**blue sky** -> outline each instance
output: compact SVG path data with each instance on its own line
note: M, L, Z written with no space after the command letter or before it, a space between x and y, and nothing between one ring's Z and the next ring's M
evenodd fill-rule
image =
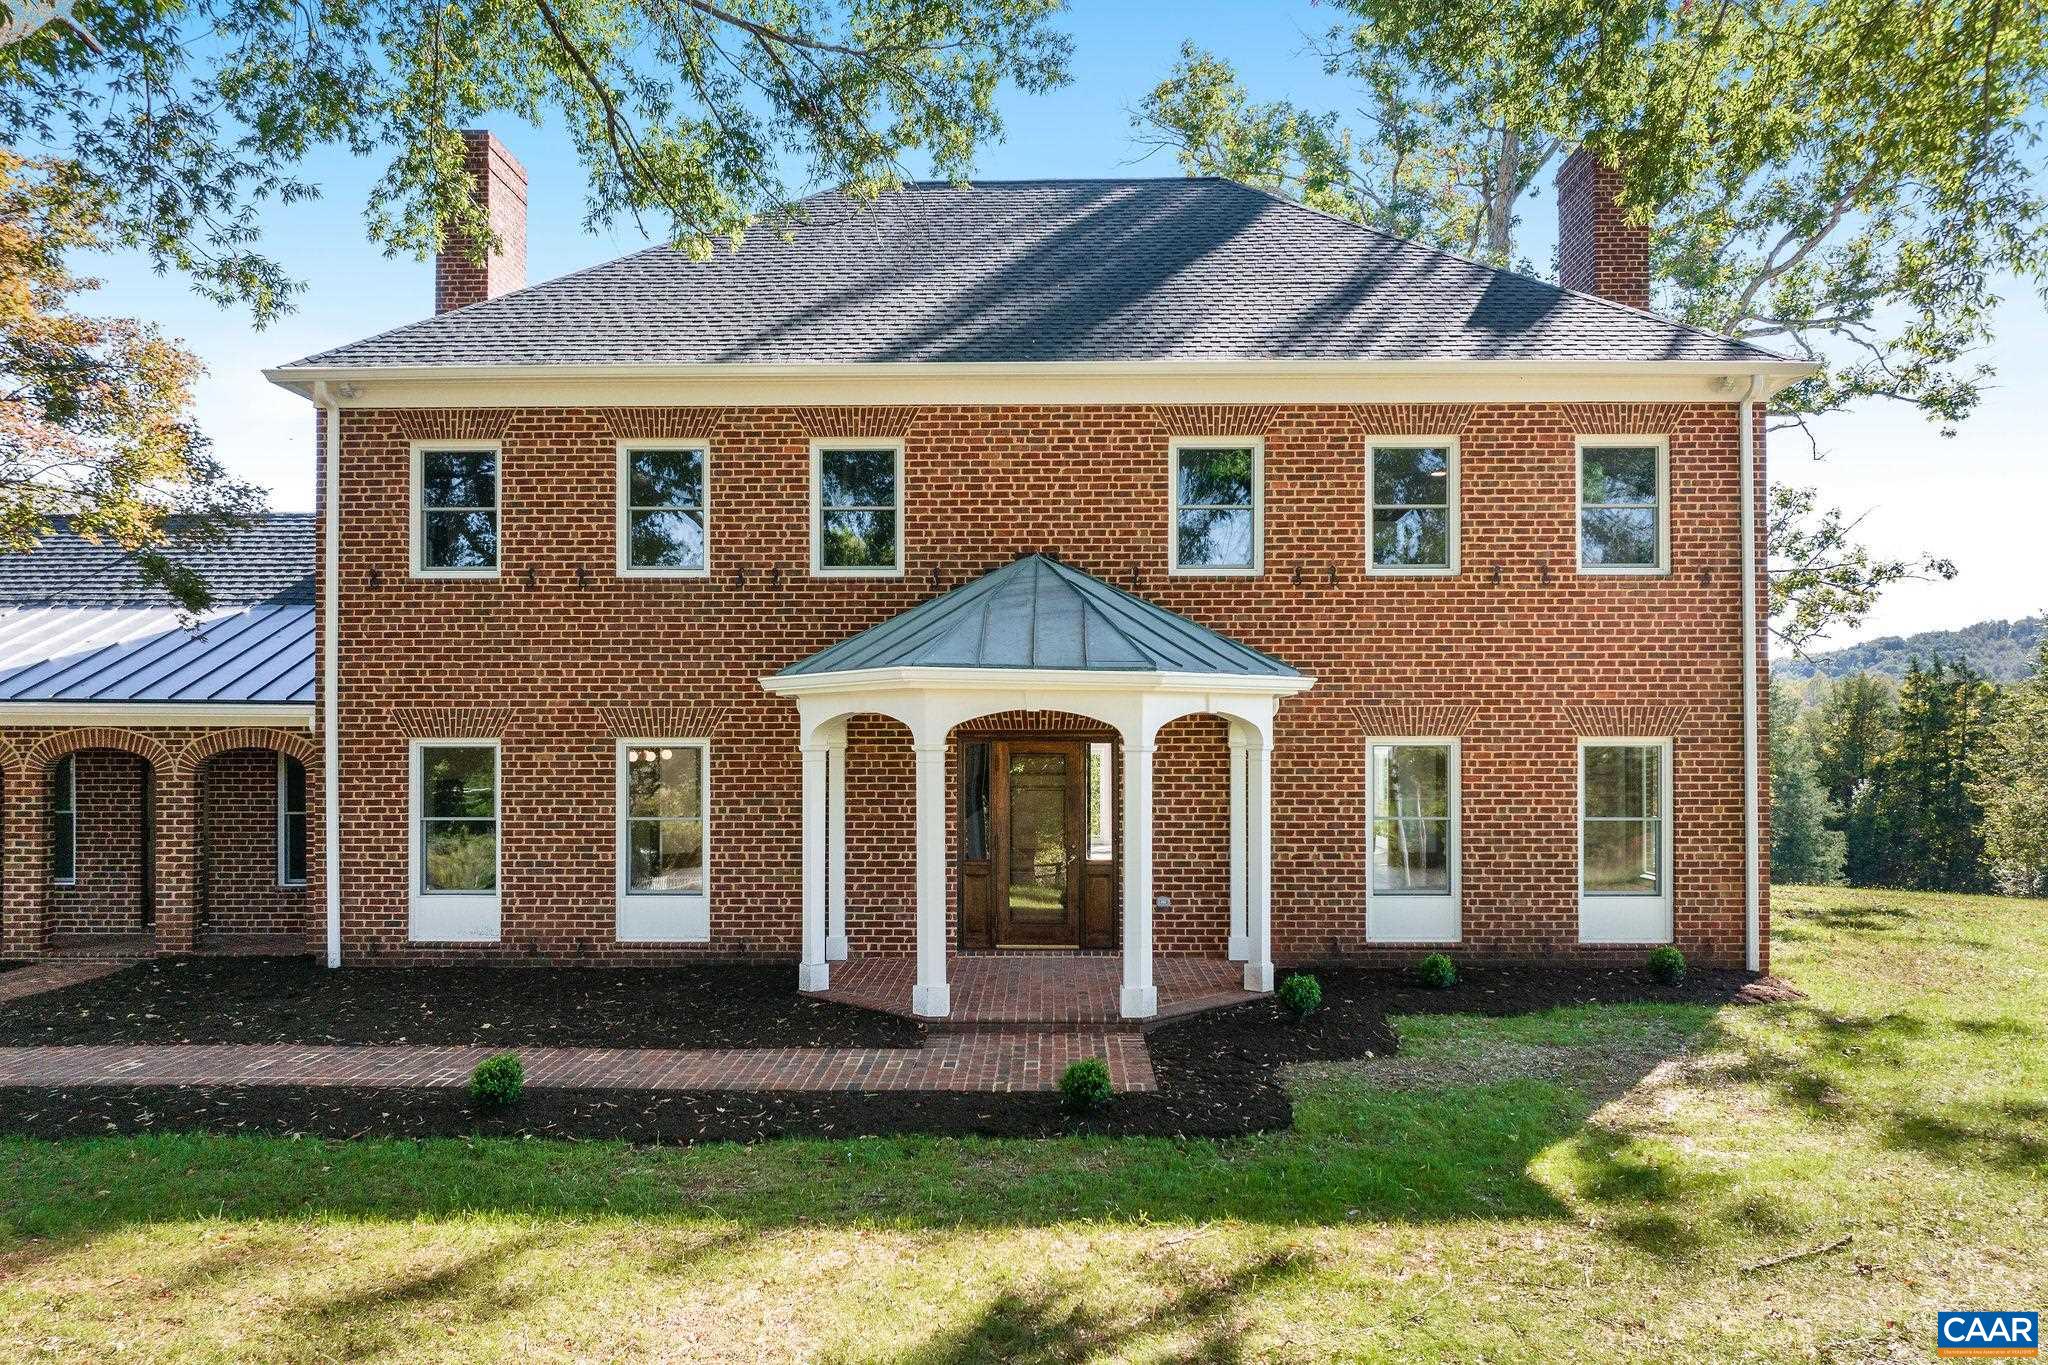
M2038 509L2048 504L2048 462L2041 458L2048 406L2031 374L2048 345L2048 318L2027 290L2014 286L1990 360L2002 376L1977 415L1950 441L1909 411L1880 406L1830 419L1818 428L1826 458L1814 463L1796 435L1773 445L1771 472L1779 480L1816 485L1830 501L1867 515L1865 538L1888 554L1930 551L1954 558L1962 572L1953 583L1896 587L1865 628L1836 643L2048 610L2048 574L2042 574ZM122 255L80 264L108 286L92 308L155 319L204 358L210 373L199 390L198 417L233 472L269 487L275 508L311 507L313 415L306 403L263 382L259 369L413 320L431 310L431 265L386 257L365 242L362 211L380 166L328 150L305 169L324 189L318 202L275 207L266 218L267 248L308 285L294 314L258 333L240 312L222 311L196 297L178 277L157 277L143 261ZM1129 125L1129 110L1170 68L1185 38L1232 58L1255 99L1285 96L1319 107L1350 109L1343 84L1326 78L1306 51L1306 33L1322 31L1332 13L1311 3L1095 3L1085 2L1060 21L1076 40L1073 84L1048 96L1004 95L1008 140L983 152L975 173L982 179L1176 173L1164 152L1144 160ZM493 127L529 169L529 280L537 281L619 255L644 243L629 226L598 237L583 232L582 172L559 132L507 123ZM1541 262L1552 252L1553 209L1546 193L1525 206L1528 255Z

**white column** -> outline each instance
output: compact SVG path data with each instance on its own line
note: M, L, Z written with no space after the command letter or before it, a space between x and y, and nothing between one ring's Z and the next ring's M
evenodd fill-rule
M947 979L946 886L946 821L945 788L947 752L943 742L935 745L919 743L916 748L916 801L915 848L916 870L916 949L917 971L911 1011L920 1017L941 1018L950 1015Z
M1246 961L1249 956L1246 838L1246 779L1248 739L1241 724L1232 721L1229 729L1230 903L1227 957L1234 961Z
M1150 744L1123 744L1124 775L1124 892L1122 1017L1147 1019L1157 1014L1157 996L1153 975L1152 837L1152 786L1153 750Z
M827 742L827 825L826 842L828 859L825 946L826 961L845 961L848 956L846 916L846 741L843 735Z
M1248 950L1244 967L1244 986L1249 991L1270 992L1274 985L1270 929L1271 869L1271 750L1264 735L1253 735L1247 748L1246 873Z
M823 991L829 987L829 969L825 956L826 806L827 753L824 747L806 746L802 750L802 907L799 985L800 991Z

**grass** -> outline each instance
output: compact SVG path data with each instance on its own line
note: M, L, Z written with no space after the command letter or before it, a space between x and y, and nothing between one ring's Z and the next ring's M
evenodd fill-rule
M666 1150L529 1142L324 1142L196 1137L0 1143L0 1358L43 1359L815 1358L861 1360L1362 1358L1367 1359L1925 1359L1938 1307L2040 1307L2048 1286L2048 1046L2048 902L1779 888L1775 967L1809 993L1801 1003L1722 1010L1672 1006L1581 1008L1501 1021L1442 1015L1403 1020L1400 1058L1300 1069L1296 1131L1238 1142L872 1140ZM1838 1249L1752 1270L1849 1237Z

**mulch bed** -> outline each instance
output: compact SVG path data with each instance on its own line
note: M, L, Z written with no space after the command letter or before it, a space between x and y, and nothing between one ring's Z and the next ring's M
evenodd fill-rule
M1679 988L1656 986L1636 970L1473 968L1454 990L1427 991L1398 973L1319 969L1325 1006L1304 1023L1294 1023L1274 1000L1261 1000L1161 1025L1146 1036L1160 1089L1118 1096L1100 1116L1076 1120L1054 1094L665 1092L535 1089L509 1114L479 1113L459 1091L271 1087L0 1089L0 1132L47 1138L181 1130L342 1138L486 1135L662 1143L908 1134L1026 1137L1086 1132L1122 1136L1228 1137L1287 1128L1293 1119L1279 1070L1290 1063L1392 1055L1399 1045L1389 1015L1424 1013L1517 1014L1574 1004L1655 1001L1717 1005L1755 997L1755 978L1736 972L1693 972ZM605 1001L644 1000L640 986L578 980L591 976L658 977L671 985L664 1000L722 997L725 1035L754 1037L739 1015L785 1016L819 1004L789 990L787 969L770 967L773 983L731 980L752 968L706 967L644 973L507 969L526 989L497 1003L440 1001L428 1017L444 1030L493 1024L488 1032L405 1035L413 1042L603 1042L627 1046L767 1046L773 1043L705 1043L706 1030L678 1004L663 1005L675 1014L622 1042L618 1033L573 1033L603 1026ZM303 1026L293 1031L251 999L244 1012L281 1032L224 1034L188 1027L189 1041L395 1041L392 1029L357 1028L362 1036L313 1038ZM0 1013L0 1041L59 1041L45 1032L24 1040L20 1016L34 1000ZM180 1034L160 1032L64 1038L68 1041L176 1041ZM397 970L321 976L324 991L350 979L402 976ZM909 1021L849 1010L884 1027L919 1032ZM727 982L682 990L680 980L700 973ZM563 987L567 999L531 987L542 973ZM435 976L485 978L486 969L433 969ZM170 1028L163 1017L121 1024L135 1030ZM821 1045L906 1045L898 1031L888 1041ZM128 1016L101 1015L100 1029Z

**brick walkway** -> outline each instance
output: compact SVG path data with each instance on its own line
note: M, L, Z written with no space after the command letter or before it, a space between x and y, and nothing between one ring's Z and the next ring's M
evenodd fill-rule
M1001 1029L1021 1025L1057 1030L1136 1027L1120 1017L1122 963L1119 956L1052 953L955 956L949 963L950 1019L925 1021L935 1030ZM1161 956L1153 964L1159 1011L1153 1023L1256 998L1242 989L1243 968L1241 963L1193 956ZM896 1014L909 1015L916 962L908 956L858 957L831 964L830 988L822 998Z
M1142 1034L1120 1031L946 1034L920 1048L671 1050L513 1048L524 1062L527 1085L538 1088L610 1088L644 1090L852 1091L1025 1091L1053 1089L1066 1065L1086 1055L1104 1057L1118 1091L1150 1091L1157 1087ZM0 1048L0 1086L264 1085L440 1088L464 1085L473 1067L502 1048L265 1044L257 1045L91 1045Z
M131 964L118 961L88 961L35 963L0 974L0 1004L6 1003L100 978L124 969Z

